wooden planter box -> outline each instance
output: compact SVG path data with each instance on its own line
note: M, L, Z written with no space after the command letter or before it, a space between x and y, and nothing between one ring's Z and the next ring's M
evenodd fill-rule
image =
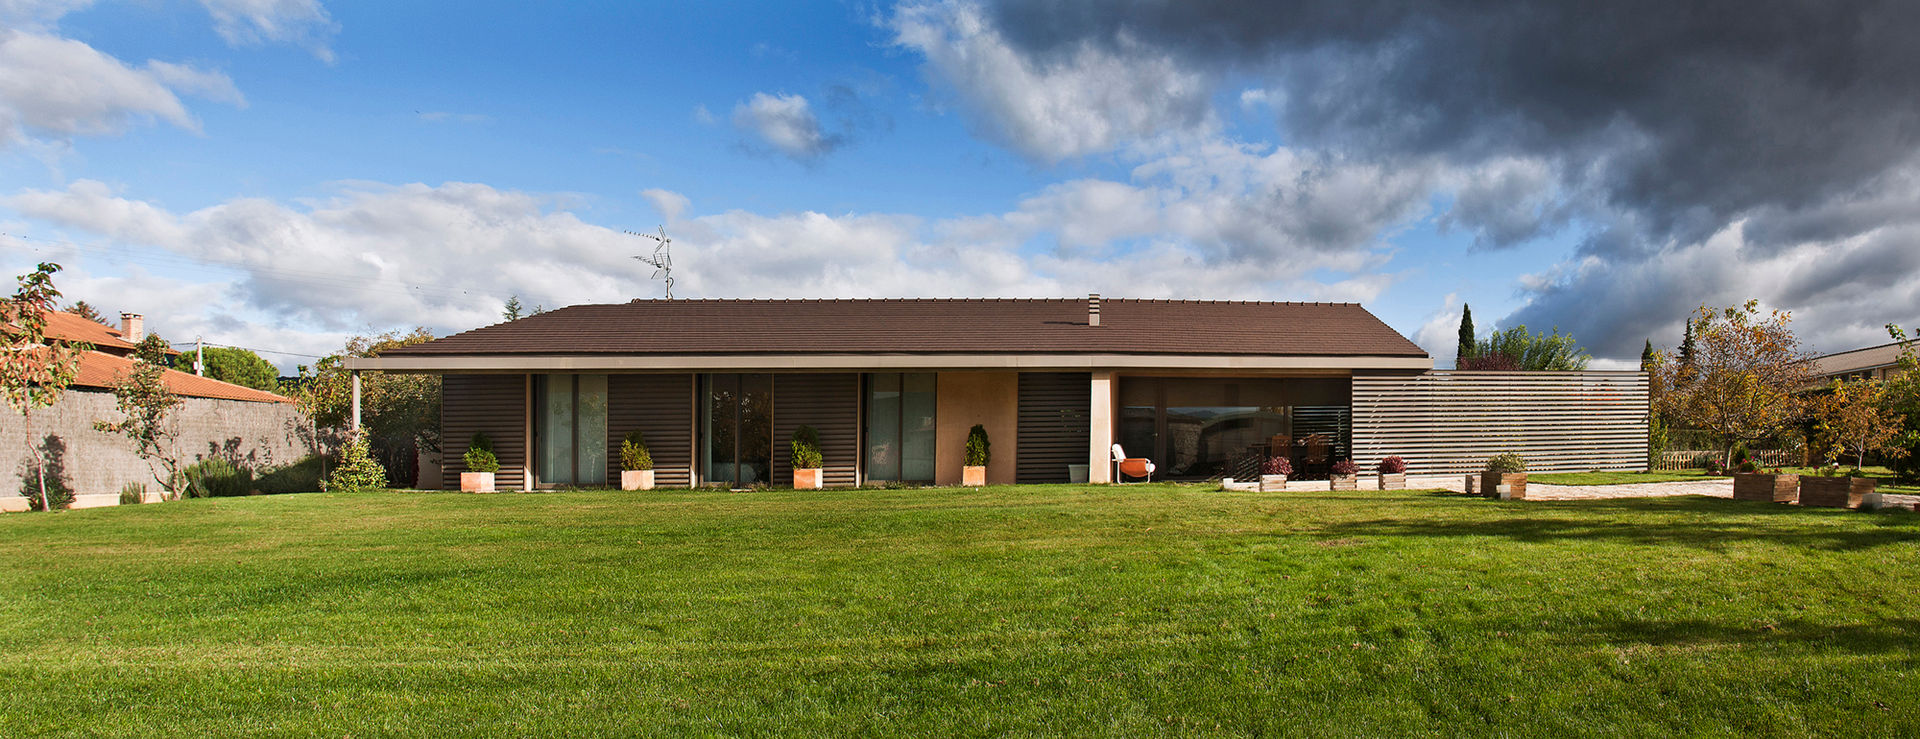
M1866 494L1873 493L1878 482L1870 478L1844 477L1799 476L1799 503L1804 506L1850 508L1858 508Z
M1405 489L1406 485L1406 475L1403 473L1380 473L1378 476L1378 490L1398 490Z
M1345 476L1335 475L1329 477L1330 490L1337 491L1352 491L1357 490L1357 475L1347 475Z
M654 470L623 470L621 474L621 490L633 491L650 490L654 488Z
M1259 486L1259 490L1263 492L1284 491L1287 479L1287 475L1268 475L1264 474L1260 476Z
M1733 475L1734 483L1733 499L1739 500L1790 503L1799 499L1802 477L1795 475L1779 475L1760 473L1738 473Z
M1505 485L1509 487L1509 493L1508 498L1516 500L1525 499L1527 477L1526 473L1505 473L1483 472L1480 480L1482 494L1488 497L1499 497L1499 486Z
M962 486L977 487L986 485L986 466L963 466L963 471Z
M495 492L495 472L462 472L460 476L461 492L490 493Z
M794 472L794 488L798 490L813 490L822 489L823 485L822 468L796 468Z

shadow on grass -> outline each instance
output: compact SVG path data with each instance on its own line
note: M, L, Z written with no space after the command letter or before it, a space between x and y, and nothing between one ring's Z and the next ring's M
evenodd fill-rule
M1882 619L1870 624L1852 624L1838 625L1801 620L1739 624L1697 620L1624 622L1592 633L1593 641L1618 647L1633 644L1685 649L1710 647L1718 645L1749 646L1786 644L1829 645L1857 654L1907 654L1906 664L1914 664L1911 647L1920 637L1920 619Z
M1442 516L1377 519L1329 524L1323 531L1334 535L1351 536L1495 538L1530 543L1548 543L1572 540L1619 542L1644 545L1677 545L1713 549L1756 542L1833 551L1853 551L1898 544L1911 544L1920 539L1920 520L1908 515L1881 515L1690 496L1662 498L1498 503L1487 500L1487 506L1503 506L1514 517L1457 519ZM1455 493L1432 493L1437 497L1453 498L1472 505L1471 497Z

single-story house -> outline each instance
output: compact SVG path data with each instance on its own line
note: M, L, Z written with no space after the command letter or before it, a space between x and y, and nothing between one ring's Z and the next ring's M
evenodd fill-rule
M1266 456L1289 456L1299 477L1325 476L1334 462L1350 458L1367 467L1388 454L1403 454L1417 473L1474 470L1492 452L1519 451L1540 469L1644 469L1647 387L1642 373L1434 373L1429 354L1355 303L1070 299L646 300L565 308L347 362L350 370L439 374L443 381L443 486L455 487L465 446L477 431L489 437L501 462L497 483L506 489L605 485L618 480L620 439L633 430L645 433L662 486L792 484L788 438L803 424L820 432L826 484L959 483L965 439L972 425L984 426L991 444L989 483L1112 482L1112 446L1155 461L1157 479L1193 480L1252 475Z
M8 408L0 420L0 470L5 472L5 486L0 488L0 511L27 510L27 501L19 495L34 478L30 446L47 459L49 467L76 493L74 508L116 505L123 485L140 482L149 488L148 501L160 498L149 461L137 455L132 442L122 435L95 430L94 421L120 421L113 389L132 374L137 360L132 356L145 336L143 315L124 313L118 329L69 312L46 312L46 333L50 340L89 344L93 349L82 353L75 382L55 405L34 410L23 425L19 414ZM312 426L290 398L189 373L167 369L162 383L182 401L173 412L176 452L186 463L213 456L258 469L296 462L319 450Z
M1899 359L1908 344L1900 342L1892 342L1885 344L1823 355L1812 359L1813 371L1812 385L1825 386L1836 380L1852 381L1873 380L1885 380L1893 373L1897 372Z

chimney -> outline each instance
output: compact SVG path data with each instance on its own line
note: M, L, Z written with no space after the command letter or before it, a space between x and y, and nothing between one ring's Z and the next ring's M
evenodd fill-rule
M1089 297L1089 326L1097 327L1101 325L1101 299L1099 293L1092 293Z
M130 343L139 344L144 338L144 320L142 314L122 312L121 317L121 329L122 339Z

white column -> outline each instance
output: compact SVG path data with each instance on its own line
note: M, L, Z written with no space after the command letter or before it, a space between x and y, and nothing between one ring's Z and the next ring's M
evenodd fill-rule
M350 371L351 385L351 430L357 436L361 429L361 380L358 370Z
M1090 386L1090 404L1089 483L1112 483L1111 447L1113 440L1113 373L1109 371L1094 371Z

